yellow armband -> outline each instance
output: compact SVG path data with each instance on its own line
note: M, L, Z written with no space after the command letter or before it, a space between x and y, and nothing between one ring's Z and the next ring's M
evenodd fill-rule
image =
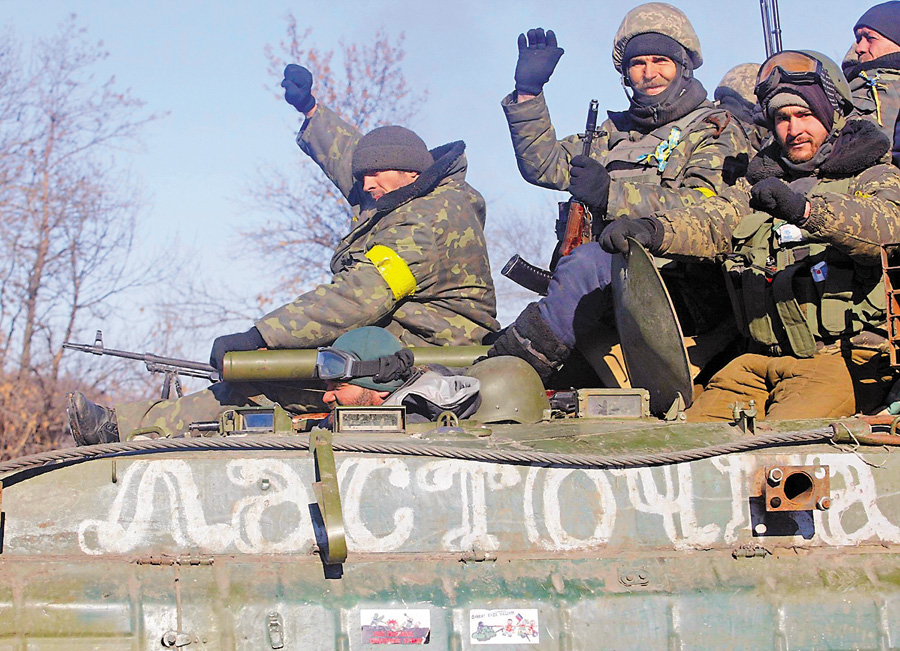
M716 196L716 192L708 188L702 187L696 187L698 188L693 188L702 194L707 198L711 197Z
M416 280L405 261L392 249L383 245L375 245L365 255L375 266L391 290L396 301L413 294L417 287Z

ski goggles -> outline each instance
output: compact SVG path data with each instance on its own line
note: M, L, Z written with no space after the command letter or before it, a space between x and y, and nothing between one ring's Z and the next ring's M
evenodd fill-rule
M368 361L361 361L353 354L331 347L322 347L317 349L316 364L316 378L323 380L334 381L373 376L379 372L380 360Z
M774 55L765 61L760 68L757 77L757 81L754 91L758 98L766 98L780 83L807 84L820 83L827 75L820 61L802 52L786 50Z

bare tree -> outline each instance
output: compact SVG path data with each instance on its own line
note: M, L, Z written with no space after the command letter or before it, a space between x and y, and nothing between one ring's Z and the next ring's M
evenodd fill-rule
M540 299L538 295L522 287L500 274L501 269L511 256L517 253L529 262L546 269L549 263L556 241L552 236L553 216L556 212L556 205L549 200L525 213L511 210L490 211L485 231L494 279L498 308L498 317L503 324L513 320L528 303Z
M277 47L269 46L264 50L269 61L268 72L275 85L280 83L285 63L297 62L312 71L314 82L313 92L318 101L334 110L351 125L364 132L378 126L407 123L422 105L426 96L426 92L411 92L401 67L404 58L403 35L392 41L383 29L376 32L370 44L362 45L340 43L341 73L332 64L336 51L324 51L310 43L311 30L299 31L295 17L289 13L285 39ZM254 228L250 242L259 243L259 253L276 262L272 267L286 271L271 290L275 294L295 294L303 288L329 277L328 262L336 245L349 228L351 212L345 200L313 162L298 156L298 168L287 171L270 168L261 170L248 193L252 204L273 216L260 229ZM279 86L274 95L281 101L283 96Z
M82 327L86 316L102 319L110 312L112 300L122 292L144 282L133 255L132 244L140 208L138 188L124 172L119 156L137 141L141 127L156 116L143 114L143 102L118 89L115 79L98 80L93 72L108 55L99 44L90 43L73 16L50 38L36 42L25 60L9 29L0 48L0 298L0 452L5 457L60 440L62 391L76 381L66 374L60 346ZM79 364L78 373L83 382L89 382Z

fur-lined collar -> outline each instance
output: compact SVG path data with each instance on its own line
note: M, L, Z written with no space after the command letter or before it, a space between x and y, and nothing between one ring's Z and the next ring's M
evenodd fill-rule
M890 141L873 123L863 120L849 120L836 139L831 153L818 171L817 177L837 178L853 176L872 166L878 164L891 147ZM782 162L780 154L781 150L777 142L773 142L750 161L746 177L752 185L768 177L784 178L791 175Z
M842 65L844 74L848 81L851 81L860 75L861 72L876 69L900 69L900 53L896 52L887 54L867 62L847 62Z
M389 212L416 198L430 193L448 174L453 166L463 153L465 149L465 141L455 141L431 150L432 155L435 161L433 165L421 173L414 182L384 195L374 202L376 213L382 213Z

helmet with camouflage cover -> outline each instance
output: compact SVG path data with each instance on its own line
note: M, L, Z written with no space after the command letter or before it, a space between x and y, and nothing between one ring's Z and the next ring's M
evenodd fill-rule
M756 103L756 97L754 93L757 75L760 67L759 63L744 63L736 66L727 71L715 89L714 98L720 100L727 95L731 95L752 105Z
M616 70L623 74L623 55L628 41L635 36L647 33L658 33L669 37L685 48L694 70L702 65L702 56L699 38L687 17L681 10L667 3L649 2L638 6L628 12L624 18L615 36L612 56Z

